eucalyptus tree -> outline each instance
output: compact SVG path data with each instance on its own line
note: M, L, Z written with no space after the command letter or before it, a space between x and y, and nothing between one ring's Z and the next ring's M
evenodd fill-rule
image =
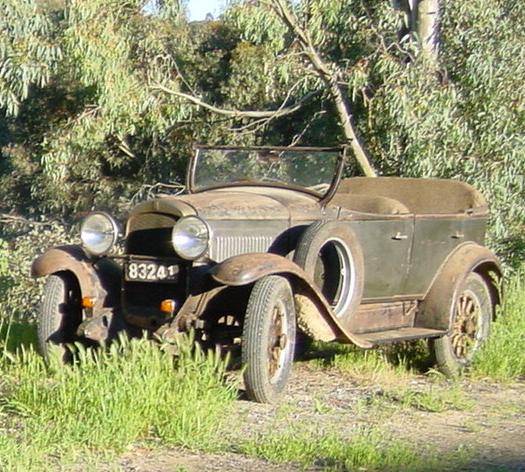
M220 20L189 25L177 0L163 0L152 15L140 0L4 0L0 16L0 106L8 116L0 132L3 145L0 173L0 198L3 205L19 204L21 210L29 200L33 211L66 214L79 209L121 205L144 183L178 180L193 141L216 143L350 144L366 173L454 177L466 179L486 192L495 208L492 233L501 248L519 244L525 221L525 207L515 203L524 197L524 53L525 3L506 0L478 0L459 2L402 0L399 5L418 6L418 10L394 9L390 1L325 0L233 2ZM406 10L413 35L399 35L399 23L406 20ZM440 45L436 50L436 26L440 24Z
M54 26L52 20L41 7L38 3L30 0L3 0L0 15L0 109L4 109L6 114L12 116L18 113L21 101L27 99L31 85L44 86L48 84L62 56L60 45L51 40L54 33Z
M330 73L338 78L337 85L344 92L348 109L352 111L355 134L365 137L368 154L381 173L401 175L457 178L469 181L486 194L492 207L492 223L490 233L501 254L517 255L525 253L525 206L521 204L525 196L525 110L525 55L525 3L506 0L475 0L471 2L449 2L433 0L408 0L400 4L409 7L408 23L412 34L399 36L399 21L406 21L407 9L394 10L389 1L317 0L284 3L280 0L235 3L226 15L226 20L236 25L242 38L267 54L260 54L267 73L259 77L264 84L283 83L298 97L314 91L333 97L311 59L312 49L328 67ZM330 112L322 116L320 127L326 126ZM329 99L320 104L327 111L326 105ZM300 38L305 30L308 38Z
M142 183L161 178L166 181L176 179L181 173L180 154L187 153L191 141L197 138L203 127L198 124L208 119L188 103L152 89L151 84L176 76L182 67L188 80L193 81L193 74L214 75L213 65L197 71L200 53L199 49L207 34L204 27L196 31L186 23L179 1L164 0L153 15L145 9L142 0L81 1L7 0L6 9L0 12L0 105L6 110L9 138L4 139L1 194L12 191L3 202L16 200L13 180L24 188L22 200L40 202L38 210L65 214L78 209L121 203L125 206L125 198L118 198L136 190Z

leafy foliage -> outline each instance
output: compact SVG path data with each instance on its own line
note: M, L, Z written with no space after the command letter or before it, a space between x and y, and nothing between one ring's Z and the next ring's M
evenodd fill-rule
M9 243L0 239L0 290L1 296L0 319L30 320L34 317L39 303L44 281L31 278L31 264L35 258L51 246L67 244L73 240L68 229L57 223L46 225L38 225L12 239Z
M0 108L4 108L8 115L15 115L19 111L20 103L28 97L31 85L45 86L49 83L52 75L56 70L58 63L62 56L60 47L53 39L53 21L39 6L34 0L18 0L2 2L2 12L0 16Z
M193 142L244 144L286 144L331 145L341 142L342 132L322 81L301 50L295 36L271 8L272 1L233 2L219 21L188 23L179 0L160 1L147 10L141 0L82 1L5 0L0 16L0 104L6 119L0 122L0 212L22 214L35 219L71 219L77 213L95 208L123 215L128 211L133 196L142 195L146 184L182 182L185 164ZM401 35L403 15L384 0L313 0L288 4L325 62L345 86L346 97L375 166L385 175L427 176L463 179L477 186L488 198L492 211L490 235L497 252L512 263L525 253L524 227L525 165L525 104L523 45L525 34L523 2L476 0L469 2L445 2L439 64L429 63L415 40ZM277 109L308 97L300 111L277 119L257 120L214 114L170 91L187 93L203 102L233 110ZM0 230L7 241L20 234L4 226ZM26 261L33 257L33 248L27 245ZM55 241L39 240L42 249ZM29 293L22 281L19 294ZM7 306L25 306L25 299ZM349 165L348 175L356 171Z

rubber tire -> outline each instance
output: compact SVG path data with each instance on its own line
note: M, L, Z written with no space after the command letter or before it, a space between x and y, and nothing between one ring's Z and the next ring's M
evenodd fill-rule
M246 392L249 399L262 403L275 403L284 390L291 372L294 355L296 332L295 309L292 289L287 279L281 276L271 275L258 280L254 285L249 298L244 322L242 340L242 364L244 368L243 374ZM278 379L272 383L268 371L268 337L275 305L278 300L283 302L287 311L288 328L287 326L288 339L285 357Z
M317 221L307 228L300 239L294 254L294 262L298 265L314 280L315 269L319 253L326 242L335 237L343 241L348 246L355 269L355 280L353 292L349 295L351 299L347 306L346 310L338 316L343 323L347 322L358 309L362 299L364 287L364 257L362 249L357 237L348 224L336 221L330 222Z
M76 331L82 320L82 311L80 301L80 288L74 276L66 273L52 274L47 278L44 288L43 296L37 320L37 332L38 344L40 351L45 358L49 360L50 350L50 345L54 345L58 351L58 360L65 364L73 361L73 354L67 346L79 340Z
M486 340L490 332L490 327L494 309L490 289L485 280L477 273L472 272L467 275L465 280L455 293L452 300L443 301L443 310L450 313L453 308L451 305L464 290L468 289L475 293L481 305L481 344ZM450 334L446 336L428 341L431 353L434 357L437 368L448 377L456 377L462 374L471 364L471 360L461 359L457 358L453 351ZM451 322L451 328L454 324L454 318Z

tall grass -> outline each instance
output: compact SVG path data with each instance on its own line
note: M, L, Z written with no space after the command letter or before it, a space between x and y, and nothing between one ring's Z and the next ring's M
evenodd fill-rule
M146 339L128 341L123 338L106 350L92 351L79 348L79 361L75 366L63 368L54 355L49 366L31 349L23 349L13 360L3 362L4 393L3 408L17 423L16 441L4 438L0 443L0 470L11 470L9 461L25 460L28 448L35 464L50 456L62 457L75 450L120 451L136 441L154 438L166 444L174 444L191 448L208 449L218 447L219 432L223 421L229 412L236 394L234 387L224 382L225 364L216 354L205 354L194 346L191 339L186 339L179 344L180 354L177 359Z
M405 441L401 441L384 435L380 431L368 428L361 428L348 438L344 438L334 433L320 435L306 432L302 430L296 431L292 429L285 433L262 436L242 444L240 449L246 454L263 458L272 462L282 463L291 462L297 463L306 468L313 467L337 471L362 470L416 471L431 470L442 470L447 468L445 464L450 463L457 467L466 461L466 457L438 457L436 453L429 450L418 448Z
M498 316L492 326L491 333L486 343L474 360L473 374L476 376L487 377L503 381L508 381L525 378L525 267L510 279L505 288L504 301L498 312Z

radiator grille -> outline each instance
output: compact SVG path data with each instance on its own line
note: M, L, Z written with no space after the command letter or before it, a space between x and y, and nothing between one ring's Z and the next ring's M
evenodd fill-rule
M272 243L273 238L269 236L224 236L214 238L210 251L210 258L217 262L221 262L226 259L235 255L256 252L267 252Z
M147 213L145 214L140 214L131 218L128 223L128 233L126 244L126 252L130 254L160 257L176 257L171 240L172 229L177 220L172 217L155 213Z

